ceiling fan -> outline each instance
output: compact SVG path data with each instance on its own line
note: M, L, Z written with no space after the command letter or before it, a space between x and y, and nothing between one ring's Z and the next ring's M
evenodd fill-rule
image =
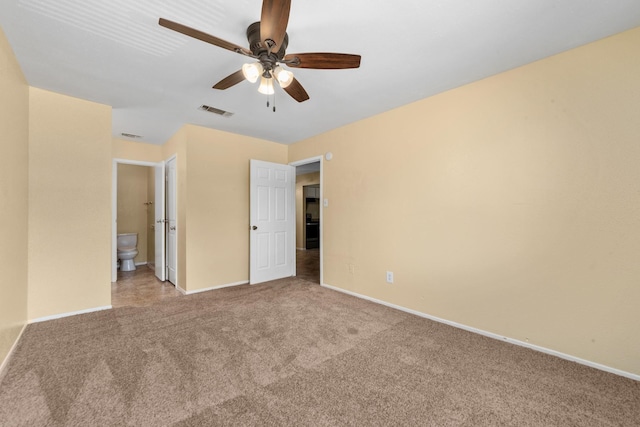
M242 68L223 79L214 85L214 89L225 90L237 84L246 79L253 83L260 79L259 92L269 95L274 93L274 79L293 98L299 102L307 101L310 97L290 71L284 69L281 65L294 68L327 69L340 69L359 68L361 59L360 55L337 53L305 53L289 54L285 53L288 43L288 36L286 32L290 12L291 0L263 0L261 16L261 20L250 25L247 30L248 49L200 31L163 18L159 18L159 25L197 39L257 60L256 62L245 64Z

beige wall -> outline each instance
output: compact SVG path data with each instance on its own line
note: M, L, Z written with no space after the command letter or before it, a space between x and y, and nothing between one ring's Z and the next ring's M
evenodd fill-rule
M333 151L334 159L324 164L324 190L330 206L324 211L324 282L335 286L480 329L527 342L640 375L640 309L640 261L640 153L638 112L640 108L640 28L625 33L477 82L301 142L290 147L289 162ZM385 270L395 272L395 284L385 283ZM355 265L354 274L349 274L349 264Z
M32 319L110 305L111 197L111 107L61 95L35 88L30 88L29 123L29 241L28 269L29 273L28 318Z
M112 157L115 159L120 159L150 162L160 162L164 160L163 155L163 146L139 142L135 142L114 138L112 141Z
M187 281L185 289L189 291L244 281L249 279L249 160L254 159L282 163L287 163L287 146L244 136L193 126L187 126L188 135L187 150L187 170L186 209L188 213L186 224L186 266Z
M320 175L319 171L314 173L304 174L296 176L296 248L301 249L306 248L305 235L306 228L305 225L304 211L303 194L303 186L318 184L320 183Z
M2 153L0 171L0 194L2 198L0 205L0 269L2 273L0 280L0 366L5 359L27 320L27 290L28 194L28 118L29 99L28 86L15 57L1 29L0 30L0 135L0 152Z
M117 233L138 233L138 243L137 241L138 254L134 259L134 263L143 263L148 261L147 255L148 235L149 224L148 221L148 211L153 211L155 205L144 205L153 199L149 197L148 191L149 183L149 171L154 169L144 166L125 164L118 164L117 189Z

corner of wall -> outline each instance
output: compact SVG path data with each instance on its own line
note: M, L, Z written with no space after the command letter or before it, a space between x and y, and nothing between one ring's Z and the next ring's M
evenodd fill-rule
M0 192L3 198L0 209L0 270L3 276L0 282L0 371L17 342L27 322L28 286L28 220L28 146L29 88L15 56L4 34L0 28L0 103L0 150L2 154L2 166L0 170Z

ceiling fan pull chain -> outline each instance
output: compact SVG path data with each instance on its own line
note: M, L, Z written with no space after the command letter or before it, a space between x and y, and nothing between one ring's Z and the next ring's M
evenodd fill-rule
M273 111L275 114L276 110L276 101L275 97L276 98L275 92L274 90L273 99Z

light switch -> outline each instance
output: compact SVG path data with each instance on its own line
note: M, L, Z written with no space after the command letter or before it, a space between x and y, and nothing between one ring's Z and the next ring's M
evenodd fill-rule
M324 207L328 207L329 206L329 202L327 198L326 197L323 201L323 205Z

